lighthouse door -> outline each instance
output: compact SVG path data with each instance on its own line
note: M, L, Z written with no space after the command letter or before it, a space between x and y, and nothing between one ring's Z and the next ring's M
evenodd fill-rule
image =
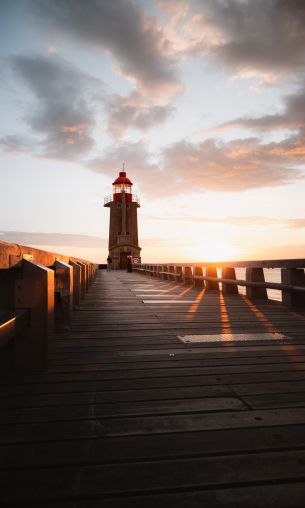
M131 255L131 253L129 252L120 252L120 269L127 269L127 257Z

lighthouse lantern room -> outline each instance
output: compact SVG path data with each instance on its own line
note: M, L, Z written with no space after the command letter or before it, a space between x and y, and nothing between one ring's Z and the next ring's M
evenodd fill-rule
M121 171L116 179L113 183L113 191L112 195L105 197L104 206L110 208L109 237L109 254L112 259L112 265L113 269L127 269L127 257L137 258L140 262L140 255L141 249L138 244L138 236L137 209L141 206L138 197L132 193L132 183L126 175L126 171Z

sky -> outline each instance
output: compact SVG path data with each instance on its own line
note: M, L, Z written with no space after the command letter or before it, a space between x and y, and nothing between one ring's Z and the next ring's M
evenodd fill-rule
M139 237L143 262L184 262L212 260L227 260L305 258L305 0L0 0L0 240L32 246L98 262L106 262L108 241L109 209L103 207L103 201L123 164L142 203L138 213Z

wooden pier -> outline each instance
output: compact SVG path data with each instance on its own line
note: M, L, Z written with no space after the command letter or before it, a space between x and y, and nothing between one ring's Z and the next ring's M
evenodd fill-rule
M250 299L246 296L190 284L174 276L169 267L164 269L164 278L152 277L147 267L145 274L99 271L90 290L73 313L70 329L60 330L50 337L47 372L10 373L1 375L1 505L80 508L221 507L303 507L305 494L305 308L291 308L267 299ZM192 336L200 336L193 343Z

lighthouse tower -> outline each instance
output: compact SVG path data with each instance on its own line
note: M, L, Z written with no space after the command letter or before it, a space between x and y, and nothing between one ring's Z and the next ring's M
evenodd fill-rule
M138 198L138 197L132 194L132 183L126 175L126 171L121 171L116 179L113 183L113 194L104 198L104 206L110 208L109 239L109 253L112 259L112 265L113 269L127 269L127 257L140 258L140 253L141 249L138 244L137 208L141 207Z

